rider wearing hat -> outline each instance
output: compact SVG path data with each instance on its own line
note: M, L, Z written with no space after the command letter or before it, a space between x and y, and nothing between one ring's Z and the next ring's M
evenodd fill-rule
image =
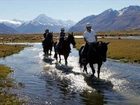
M46 38L49 33L49 29L46 29L44 35L43 33L44 40Z
M65 29L63 28L61 28L60 37L59 38L60 40L64 40L65 36Z
M83 35L84 39L86 43L84 48L83 51L83 57L82 61L85 62L86 62L87 55L90 49L91 50L93 47L97 42L97 37L96 32L92 29L92 25L89 23L87 23L86 26L86 30Z
M65 29L63 28L61 28L61 30L59 38L59 45L58 45L61 50L62 46L62 45L64 41L65 37Z

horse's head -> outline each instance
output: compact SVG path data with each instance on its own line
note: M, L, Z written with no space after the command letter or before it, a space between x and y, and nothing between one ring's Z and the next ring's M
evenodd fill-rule
M68 39L71 44L75 47L76 44L75 39L73 33L68 33Z
M99 43L98 41L99 51L101 55L102 61L104 61L105 63L107 54L108 46L109 42L104 42L100 41Z

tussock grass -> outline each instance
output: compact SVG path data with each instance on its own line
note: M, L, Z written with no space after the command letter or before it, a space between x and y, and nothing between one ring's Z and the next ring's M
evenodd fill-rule
M12 70L10 70L10 68L0 64L0 79L2 79L6 78L8 74L12 72Z
M1 65L0 63L0 105L20 105L24 102L22 100L18 100L20 99L14 94L9 94L8 91L5 91L6 88L12 88L15 84L14 85L14 80L12 78L8 78L8 76L12 71L10 68L4 65ZM23 45L0 45L0 57L5 57L12 54L17 53L23 49L24 49L25 46Z
M0 105L21 105L25 102L23 102L17 98L17 96L13 94L9 94L5 92L4 94L4 92L0 92Z
M2 88L8 88L13 87L13 80L9 78L6 77L9 75L10 72L11 74L12 70L8 67L0 64L0 105L21 105L23 102L19 100L17 96L13 94L9 94L8 91L7 91L4 89Z
M0 34L0 41L1 43L12 42L40 42L44 39L43 37L43 33L39 33L41 34L13 34L15 35L11 34L12 35L8 34ZM120 36L118 37L123 36L140 36L140 30L125 30L123 31L117 31L101 32L97 32L97 35L102 37L104 38L108 36ZM76 36L80 36L83 35L83 32L74 32L75 37ZM54 39L59 36L59 33L53 33ZM67 33L66 34L67 36Z
M0 44L0 57L5 57L11 55L15 53L17 53L25 48L25 45L4 45Z
M122 40L116 39L99 39L100 41L109 42L110 42L108 49L108 53L107 53L109 58L116 59L126 62L133 62L140 63L140 40L135 40L121 39ZM78 50L84 42L84 40L82 39L76 39L77 45L76 44L77 48Z
M108 52L108 57L113 59L117 59L121 60L125 62L135 62L140 63L140 40L131 40L125 39L121 40L115 39L102 39L100 40L110 42Z

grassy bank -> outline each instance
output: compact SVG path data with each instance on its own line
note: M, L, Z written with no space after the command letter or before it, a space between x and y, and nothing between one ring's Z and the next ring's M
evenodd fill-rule
M3 90L7 88L12 88L14 86L13 79L9 78L8 76L12 71L10 68L4 65L1 65L0 63L0 105L21 105L23 102L19 100L19 99L16 95L12 94L9 94L8 91ZM23 45L0 45L0 57L5 57L15 53L17 53L22 50L23 50L25 46Z
M121 39L122 40L116 39L98 39L101 41L110 42L108 49L108 57L113 59L117 59L122 61L125 62L133 62L140 63L140 40L135 40ZM78 50L83 43L84 43L83 39L76 39L77 44L77 48Z
M0 41L1 43L12 42L41 42L43 39L43 33L39 33L41 34L6 34L8 35L4 34L0 34ZM122 31L115 31L101 32L97 32L97 35L106 38L104 37L113 36L117 37L126 36L140 36L140 30L126 30ZM76 36L80 36L83 35L83 32L74 32L75 37ZM58 33L53 33L53 36L56 37L60 34Z
M3 57L11 55L15 53L17 53L25 48L25 45L4 45L0 44L0 57Z
M10 94L6 91L2 89L4 88L9 88L13 86L13 81L9 78L8 77L9 73L13 72L12 71L10 68L3 65L0 65L0 105L20 105L24 102L22 102L15 96L17 95L12 94Z

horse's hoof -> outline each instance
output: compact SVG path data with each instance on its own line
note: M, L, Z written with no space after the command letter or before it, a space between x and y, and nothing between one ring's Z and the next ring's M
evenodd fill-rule
M94 74L93 73L90 77L92 78L96 78Z

